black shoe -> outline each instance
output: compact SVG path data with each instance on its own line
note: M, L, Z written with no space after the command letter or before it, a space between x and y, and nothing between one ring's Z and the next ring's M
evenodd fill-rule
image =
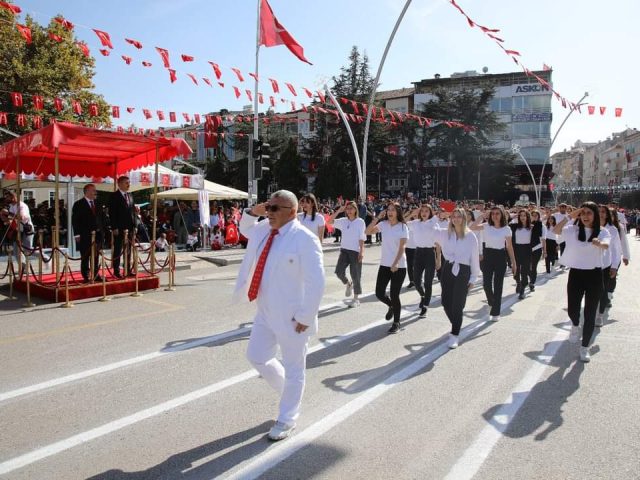
M390 306L386 315L385 314L385 319L387 320L391 320L393 317L393 310Z
M398 322L393 322L393 323L389 330L388 331L389 334L394 334L398 332L400 328L400 323Z
M531 292L534 292L535 290L535 286L536 285L533 284L529 285L529 288Z
M524 292L521 292L518 297L519 300L523 300L525 297L525 296Z
M413 288L416 285L412 282L410 282L407 286L406 288L409 289Z
M420 312L419 317L426 317L427 309L427 307L422 306Z
M423 297L422 296L419 304L419 307L422 308L425 306L425 298Z

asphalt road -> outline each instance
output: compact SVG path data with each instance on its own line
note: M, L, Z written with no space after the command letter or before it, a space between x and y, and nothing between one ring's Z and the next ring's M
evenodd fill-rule
M536 292L517 302L512 278L506 280L503 317L498 323L488 323L488 308L479 284L472 291L467 304L460 348L450 352L445 345L449 324L439 303L440 285L434 285L434 297L426 319L417 318L417 292L403 289L403 330L396 335L387 335L386 308L373 297L380 248L367 248L363 277L365 296L359 309L348 309L343 303L344 288L333 274L337 252L325 253L327 286L322 308L319 335L313 338L302 414L293 436L277 444L265 439L277 410L277 398L244 358L254 307L230 305L230 296L239 265L205 267L177 272L177 291L152 291L139 298L120 296L109 302L80 301L70 310L47 304L28 310L20 308L22 302L1 298L0 309L0 478L121 480L238 478L301 479L315 478L480 479L640 479L640 375L640 321L636 279L640 276L639 259L622 268L615 298L604 327L596 332L590 364L577 362L578 345L569 344L565 305L566 273L540 276ZM640 259L640 242L630 237L633 258Z

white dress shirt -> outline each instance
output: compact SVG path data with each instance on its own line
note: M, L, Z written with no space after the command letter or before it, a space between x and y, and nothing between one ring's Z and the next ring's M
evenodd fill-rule
M483 240L486 248L496 249L500 250L500 249L504 250L506 246L505 242L507 238L511 238L512 232L508 226L500 227L496 227L488 224L484 224L479 226L482 227Z
M310 230L310 231L318 236L319 228L325 226L325 221L324 217L321 213L317 212L314 219L312 221L312 216L306 214L303 212L298 214L298 219L302 225Z
M578 239L579 229L579 225L566 225L562 231L562 237L566 245L565 250L560 259L560 263L571 268L589 270L603 267L604 253L603 249L595 246L591 242L585 241L583 242ZM601 242L609 245L611 237L609 231L605 228L601 228L598 238ZM585 234L587 241L591 235L592 230L585 227Z
M515 229L515 243L519 245L530 245L531 243L532 229L520 228Z
M449 230L438 230L436 239L436 243L441 247L443 255L447 261L453 263L452 272L455 277L459 274L459 265L466 265L470 267L471 273L469 283L474 284L477 280L480 273L478 239L472 232L468 232L463 238L459 239L455 233L449 234Z
M615 226L611 225L607 225L600 228L606 228L611 236L611 238L608 249L604 251L603 258L603 268L610 267L617 268L621 261L622 251L620 238L618 230Z
M414 220L406 223L413 238L416 248L433 248L436 236L436 232L438 228L438 222L437 217L433 217L426 221Z

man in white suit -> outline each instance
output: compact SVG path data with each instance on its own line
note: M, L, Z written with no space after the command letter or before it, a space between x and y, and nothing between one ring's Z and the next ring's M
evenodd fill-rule
M261 375L281 396L277 421L269 433L269 438L275 441L287 438L294 428L298 417L305 384L306 357L309 339L318 329L318 311L324 290L325 280L322 249L317 236L302 226L296 218L298 204L296 196L288 191L282 190L273 194L268 202L245 210L240 222L240 232L249 240L247 250L239 272L234 295L234 302L257 300L257 309L247 351L247 358ZM282 362L275 357L279 346L281 352ZM257 221L262 215L266 220Z

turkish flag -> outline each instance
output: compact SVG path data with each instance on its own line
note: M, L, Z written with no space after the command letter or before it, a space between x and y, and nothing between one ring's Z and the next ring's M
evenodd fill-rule
M16 27L21 35L25 40L27 44L31 44L32 42L32 36L31 29L28 27L20 24L16 24Z
M23 127L26 125L26 119L24 114L17 114L17 122L18 126Z
M33 107L36 110L42 110L43 108L43 100L42 96L38 95L33 95L32 99Z
M127 65L130 65L132 61L132 58L128 56L122 55L122 59L124 60Z
M183 113L183 118L184 118L186 122L190 122L190 117L188 113Z
M285 84L287 87L291 92L294 96L297 96L296 90L294 88L292 84L285 82Z
M160 121L164 121L165 118L164 113L163 111L159 110L155 113L157 113L157 116Z
M272 88L274 93L279 93L279 87L278 82L274 79L269 78L270 83L271 81Z
M152 65L151 63L146 61L142 61L142 65L145 67L151 67Z
M8 3L9 2L0 1L0 7L5 9L14 14L15 15L19 14L22 11L20 7L14 4Z
M82 42L76 42L76 45L80 48L82 52L85 57L89 57L90 56L90 52L88 47L86 43Z
M176 113L174 112L169 112L169 116L170 122L176 122Z
M194 119L195 123L199 124L201 123L201 119L200 114L196 114L198 113L194 114Z
M54 106L56 110L57 111L59 112L63 110L63 104L62 99L58 98L55 98L54 101Z
M208 62L212 67L213 69L217 80L220 80L222 73L219 67L216 63L210 61Z
M600 107L599 108L600 114L603 115L604 115L606 111L606 107L602 106Z
M615 117L621 117L622 113L622 108L618 107L616 108L615 109Z
M190 188L191 184L191 179L190 177L185 175L185 176L182 177L182 187L186 188Z
M152 118L152 115L149 109L143 109L143 114L147 120Z
M244 82L244 78L241 72L238 68L232 67L231 70L235 73L237 77L240 82Z
M195 57L183 54L181 56L183 62L193 62L194 60L194 58Z
M95 103L91 103L89 106L89 110L90 116L94 117L99 115L98 105Z
M99 49L100 53L104 56L109 56L110 54L110 50L106 49Z
M112 117L115 118L120 118L120 110L119 106L112 106Z
M588 111L589 115L593 115L595 112L595 106L591 105L588 106Z
M143 45L139 41L127 38L125 38L125 41L133 46L138 49L142 49L143 47Z
M23 101L22 94L17 92L12 92L10 95L12 102L13 106L16 107L22 107L23 105Z
M0 125L7 125L8 123L7 113L5 112L0 112Z
M304 62L311 64L304 56L304 49L279 22L275 16L267 0L261 0L260 13L260 37L259 45L263 45L269 47L280 45L284 45L299 59Z
M162 59L165 68L170 68L169 55L169 54L168 50L157 47L155 47Z
M55 18L54 17L54 21L63 26L64 29L68 31L72 31L74 28L74 24L71 22L65 19L64 17L59 16Z
M210 80L206 77L202 77L203 81L208 85L211 87L212 87L212 84Z
M456 207L456 202L452 201L441 201L439 205L442 210L449 213L453 212Z
M187 74L192 80L195 85L198 85L198 82L196 78L193 74L187 73Z
M233 88L236 98L238 98L241 96L240 89L239 91L238 87L234 86L231 88Z
M100 30L94 29L92 30L95 32L99 39L102 45L111 49L113 49L113 46L110 37L108 33Z
M127 107L126 109L129 114L133 113L135 111L135 107Z
M245 91L248 98L251 103L253 100L252 94L251 90L247 89Z
M170 74L170 79L171 83L173 83L177 80L176 71L172 69L168 69L168 70Z

